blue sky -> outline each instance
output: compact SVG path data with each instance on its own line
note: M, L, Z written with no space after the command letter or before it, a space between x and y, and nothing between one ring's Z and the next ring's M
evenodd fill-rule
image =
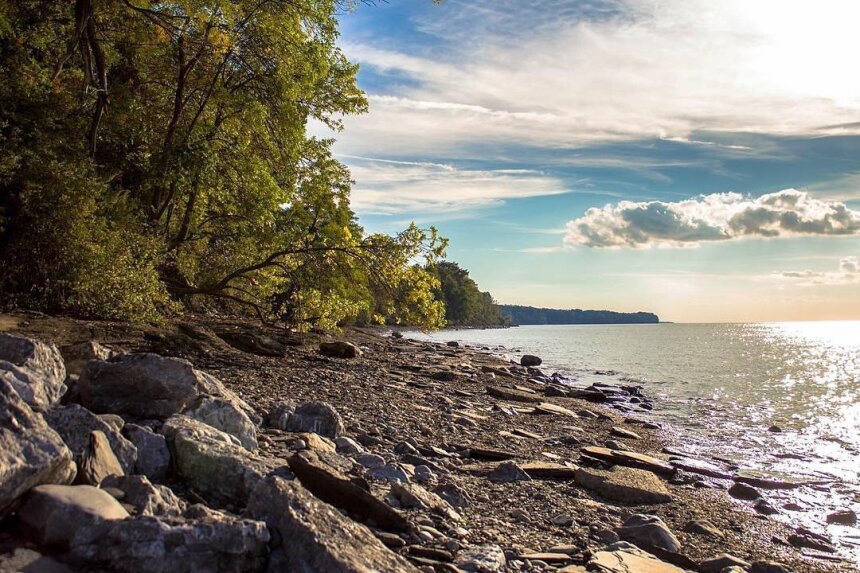
M334 150L353 171L353 205L367 230L393 232L412 221L438 227L451 241L449 258L460 263L501 302L546 306L655 311L665 320L706 321L860 319L860 79L854 58L860 51L860 36L852 29L860 17L860 6L839 0L788 3L775 0L535 0L531 2L392 0L374 7L363 6L341 18L343 51L362 66L358 81L370 98L370 113L347 120Z

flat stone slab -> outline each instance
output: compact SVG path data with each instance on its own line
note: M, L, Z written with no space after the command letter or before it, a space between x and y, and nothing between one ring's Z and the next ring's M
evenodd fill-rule
M716 465L705 461L689 458L670 459L670 464L678 469L697 474L719 479L732 479L732 475Z
M521 467L530 477L540 479L540 478L557 479L574 479L577 470L577 466L570 466L558 463L548 462L529 462L521 465Z
M616 450L600 447L585 447L580 451L585 455L615 464L646 470L663 475L670 475L674 474L676 470L671 464L650 456L640 453L621 450Z
M648 553L637 548L629 543L620 542L610 546L605 549L594 554L588 565L588 570L597 573L685 573L685 570L668 563L659 560Z
M596 493L605 499L625 503L649 505L670 502L672 497L669 491L660 479L650 471L620 466L617 466L610 471L584 468L579 468L575 474L575 480L577 484Z
M496 386L487 386L486 388L489 395L506 400L531 403L540 403L542 398L534 394L520 391L515 389Z
M539 413L565 416L575 418L579 418L578 414L573 411L558 405L546 402L540 402L535 408L535 413Z

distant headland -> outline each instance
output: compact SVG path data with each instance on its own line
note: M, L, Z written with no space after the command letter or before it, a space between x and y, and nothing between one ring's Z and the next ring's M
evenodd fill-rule
M660 323L659 317L655 313L643 312L624 313L605 310L560 309L542 308L517 305L499 305L501 312L511 317L511 323L515 325L540 325L585 324L645 324Z

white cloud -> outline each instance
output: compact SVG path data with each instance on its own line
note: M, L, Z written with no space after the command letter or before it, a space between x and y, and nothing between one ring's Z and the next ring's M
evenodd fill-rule
M803 286L834 285L851 284L860 282L860 259L855 256L841 258L838 271L826 272L808 270L796 271L784 271L778 274L779 278L792 280Z
M351 203L355 210L364 214L390 214L424 212L457 212L500 203L504 200L549 195L555 195L569 192L562 182L539 171L526 169L462 169L439 163L397 161L342 155L356 182L352 192Z
M784 237L804 235L847 235L860 234L860 212L849 209L844 203L822 201L803 191L789 189L755 198L737 193L712 194L677 202L638 202L624 201L599 208L591 208L580 218L568 222L565 243L570 246L609 247L694 246L701 242L730 240L751 237Z
M341 150L372 149L375 154L449 150L476 143L511 142L559 147L597 142L656 137L710 144L694 137L697 132L746 132L789 135L820 135L824 132L860 133L860 75L854 73L856 53L860 52L860 37L854 28L860 17L860 4L843 0L821 0L815 3L778 0L633 0L577 3L577 7L560 7L558 2L519 3L515 8L495 0L477 0L437 6L421 30L442 37L439 53L426 58L354 42L345 46L346 54L381 74L396 73L410 78L392 90L371 93L371 114L349 119ZM746 152L741 146L728 146L727 152Z

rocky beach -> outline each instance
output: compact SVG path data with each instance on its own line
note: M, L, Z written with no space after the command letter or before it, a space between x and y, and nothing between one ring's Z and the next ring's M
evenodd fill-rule
M670 446L649 414L653 404L636 385L575 387L542 367L538 355L506 360L484 348L409 340L394 332L353 329L340 333L294 334L250 322L189 316L158 326L82 321L35 314L0 315L0 461L0 571L178 571L271 572L544 571L623 573L856 572L856 564L842 560L826 536L769 518L772 494L799 484L741 474L727 461L691 458L676 440ZM828 517L854 527L857 515L845 510Z

